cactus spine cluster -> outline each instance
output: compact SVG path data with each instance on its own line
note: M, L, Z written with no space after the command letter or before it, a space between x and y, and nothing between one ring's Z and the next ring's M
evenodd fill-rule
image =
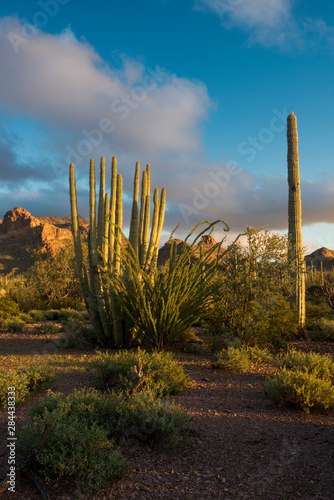
M121 254L124 243L122 230L123 224L123 182L121 174L117 174L117 160L113 156L111 168L111 189L109 201L109 194L105 192L105 160L102 156L100 164L100 181L98 207L96 207L95 171L94 160L90 160L90 193L89 197L90 215L90 226L88 240L88 273L84 263L78 218L74 164L70 165L69 179L73 237L77 269L83 297L97 337L100 344L109 345L118 348L124 345L124 334L126 330L126 322L114 297L113 290L103 281L103 271L109 267L122 278ZM147 166L142 175L140 214L139 210L140 165L137 161L135 173L133 199L128 243L130 244L138 261L138 266L152 272L156 269L160 238L164 220L166 200L166 192L164 187L159 198L159 190L155 188L153 199L154 208L150 235L150 165Z
M289 251L289 259L293 270L294 280L294 291L291 302L298 312L298 323L301 330L305 325L305 283L304 262L302 236L302 220L301 197L299 167L298 143L297 120L294 113L290 113L287 119L288 165L289 204L288 207L288 229Z

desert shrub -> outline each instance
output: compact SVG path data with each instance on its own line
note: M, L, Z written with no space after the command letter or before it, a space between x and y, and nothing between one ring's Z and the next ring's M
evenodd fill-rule
M43 385L47 385L54 381L55 377L55 373L45 364L32 364L27 367L20 370L20 374L21 374L27 378L27 384L29 391L34 391Z
M91 368L95 369L97 374L97 383L99 388L129 389L136 381L136 376L133 371L133 367L142 364L142 373L145 375L156 367L160 365L160 369L141 386L154 387L161 395L176 394L184 387L191 384L189 377L184 372L182 368L173 361L172 354L165 352L155 352L150 354L143 350L139 349L136 351L124 351L113 354L97 352L95 359L90 364Z
M26 322L22 320L19 316L13 316L5 321L3 325L5 329L7 329L12 332L22 332L26 326Z
M4 320L13 316L18 316L20 312L20 308L18 303L5 297L0 297L0 317L3 321Z
M0 368L0 405L3 409L7 407L8 395L8 387L12 388L15 387L15 403L18 404L25 400L29 393L27 376L19 373L13 369L8 369Z
M242 373L250 371L254 365L262 363L268 363L272 361L272 356L268 349L255 346L256 347L252 347L245 345L238 347L231 346L217 353L217 366L226 370Z
M29 314L33 319L35 321L43 321L46 319L45 315L45 311L41 310L32 310L28 312L30 313Z
M328 306L325 304L322 305L318 304L313 304L312 302L306 301L306 327L308 328L312 327L314 320L318 320L325 316L328 312Z
M246 346L240 348L230 347L217 353L217 366L225 370L230 371L242 373L247 372L251 369L253 364L249 356Z
M33 263L26 272L21 275L21 279L12 284L8 293L10 298L12 298L18 302L22 310L27 311L33 309L57 308L62 307L75 306L81 302L80 293L80 288L77 276L76 266L73 247L68 246L60 251L55 255L48 251L38 250L31 251L29 257Z
M154 391L145 390L136 392L130 398L126 392L117 393L114 391L104 395L94 389L86 389L79 391L75 391L64 399L61 394L49 393L49 397L39 403L31 411L32 418L41 418L46 414L52 414L60 407L66 408L68 423L74 418L89 426L94 424L108 431L111 436L118 440L128 437L136 437L142 441L151 439L158 443L175 446L183 442L190 428L190 420L186 411L168 400L161 400Z
M108 437L108 430L99 425L92 416L91 421L82 419L82 411L72 411L70 397L63 401L59 400L52 412L46 407L41 415L31 416L22 433L21 440L21 448L26 455L30 455L31 449L45 429L46 424L51 426L45 443L42 448L36 451L36 461L38 465L39 471L47 482L65 476L71 477L75 480L78 490L85 490L91 493L97 493L104 488L109 480L122 477L126 473L127 464L121 457L118 451ZM94 412L95 408L86 408L87 412Z
M205 344L208 350L213 353L220 351L229 347L229 339L227 336L218 334L208 336L205 340Z
M309 332L309 336L311 333L311 338L313 332L318 332L318 334L319 340L323 340L323 341L327 340L334 341L334 320L333 320L323 317L319 319L314 321L313 323L311 332Z
M50 323L42 323L42 324L35 326L32 332L32 333L37 334L45 335L58 333L59 332L59 328L57 326Z
M276 375L267 379L264 390L267 397L275 404L279 406L295 406L301 408L308 413L310 409L323 409L334 408L334 387L330 380L317 377L316 373L299 369L295 370L290 370L284 367Z
M321 355L314 352L305 353L300 351L290 352L276 359L279 367L289 370L297 370L302 372L311 373L318 378L331 380L330 379L334 377L334 362L331 356L327 355Z
M29 324L33 323L33 319L32 316L26 313L19 313L18 317L27 324Z
M15 387L15 400L16 404L20 403L25 400L30 392L37 390L40 386L49 384L54 380L55 375L50 368L42 364L38 363L18 370L10 369L9 370L4 368L0 369L0 405L4 407L7 405L8 387Z
M79 311L69 308L65 309L51 309L44 311L44 315L45 319L52 321L55 320L68 320L70 317L72 321L73 320L76 319L80 321L84 319L85 315L85 311Z
M74 322L66 324L68 325L63 329L63 333L61 338L57 340L57 345L60 347L76 348L81 349L86 349L92 347L97 341L96 333L92 327L87 327L83 326L81 322Z

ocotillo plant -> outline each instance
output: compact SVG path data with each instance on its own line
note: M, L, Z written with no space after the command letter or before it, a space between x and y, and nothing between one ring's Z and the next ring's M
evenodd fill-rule
M288 165L289 204L288 207L288 229L289 251L289 259L293 274L294 280L294 292L291 301L292 306L295 307L298 313L298 323L301 330L305 325L305 287L304 260L302 244L302 220L301 197L299 166L298 144L297 121L296 117L294 113L290 113L287 119Z
M123 206L122 197L123 185L122 176L117 173L117 162L114 156L112 160L110 203L108 193L105 193L105 161L102 156L100 166L100 184L98 208L96 221L96 201L94 160L90 160L90 227L88 241L88 273L84 264L78 220L74 165L70 164L70 194L73 236L77 268L83 297L99 343L103 345L109 345L118 348L124 345L124 334L126 330L126 322L116 301L113 289L102 280L102 270L110 266L120 279L123 279L123 271L120 258L124 242L122 230L123 222ZM139 220L139 185L140 165L137 161L134 183L134 192L128 244L132 247L135 256L139 261L141 267L147 271L154 272L157 262L159 243L164 220L166 197L165 187L161 190L160 201L158 189L155 189L153 200L154 204L152 225L150 234L150 168L148 164L143 174L141 189L141 203Z

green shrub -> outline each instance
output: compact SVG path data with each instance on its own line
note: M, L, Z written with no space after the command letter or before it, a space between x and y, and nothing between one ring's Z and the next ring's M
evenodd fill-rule
M60 331L58 327L50 323L44 323L34 327L32 333L40 335L45 335L59 333L59 331Z
M331 356L327 355L321 355L314 352L305 353L300 351L290 352L276 359L279 367L289 370L298 370L302 372L311 373L318 378L323 379L329 379L334 378L334 362Z
M45 311L41 310L32 310L28 312L30 313L29 314L33 319L35 321L42 321L46 320L45 313Z
M54 381L55 377L55 373L45 364L32 364L26 368L24 368L18 373L20 373L27 378L27 385L29 390L33 391L37 390L40 386L49 384Z
M32 324L34 321L31 315L26 313L20 313L19 316L19 318L23 321L28 324Z
M91 367L97 371L97 382L99 388L120 389L128 389L137 381L136 376L133 371L134 366L139 367L140 359L142 364L142 373L145 375L156 367L160 365L160 369L141 386L154 387L157 392L162 395L177 394L184 386L192 384L189 378L184 372L182 368L173 361L172 354L165 352L155 352L150 354L143 350L139 349L136 351L123 351L113 354L97 352L95 359L90 363Z
M81 418L82 411L75 412L71 411L71 399L60 401L51 413L45 408L42 415L30 417L27 425L23 430L20 440L25 455L29 455L32 447L42 433L47 423L51 427L44 446L36 452L36 460L39 467L39 471L47 482L64 476L73 478L79 490L85 490L91 493L97 493L103 489L111 479L120 478L125 474L127 465L108 437L108 430L104 428L95 421L86 420ZM94 408L89 410L93 412Z
M15 387L15 403L18 404L25 400L29 394L28 383L28 379L26 375L18 372L13 369L6 369L2 368L0 371L0 405L3 409L7 407L8 395L8 388L11 387L11 388Z
M205 344L207 348L210 352L215 353L224 349L227 349L229 346L229 341L228 337L224 335L214 334L215 335L211 335L205 339Z
M334 408L334 387L330 380L326 380L318 377L315 373L298 369L294 371L282 367L278 374L266 380L264 391L267 397L275 404L279 406L295 406L301 408L308 413L311 408L318 409L323 409Z
M240 348L230 347L217 353L217 366L225 370L230 371L241 373L248 372L252 368L253 364L249 356L246 346Z
M17 316L15 316L11 318L6 320L4 323L4 328L7 329L12 332L22 332L24 329L26 325L26 322L22 320Z
M31 365L18 370L1 368L0 373L0 406L5 407L7 406L8 387L15 387L15 400L16 404L23 402L27 397L30 392L34 391L43 385L48 384L54 380L55 375L50 368L45 365L39 364Z
M329 340L334 341L334 320L333 320L323 317L319 319L314 321L312 327L313 330L318 331L318 336L321 338L318 340L324 340L322 341Z
M79 311L69 308L67 309L52 309L45 311L44 312L44 318L50 321L57 320L67 320L70 318L74 319L83 320L85 316L85 312L83 311Z
M0 318L5 319L9 318L13 316L17 316L20 312L20 308L18 303L14 302L14 301L4 297L0 297Z
M250 371L254 365L261 363L268 363L272 361L272 356L268 349L256 346L252 347L250 346L242 345L238 347L231 346L217 353L217 366L226 370L242 373Z
M125 392L118 393L114 391L105 396L94 389L85 389L80 391L76 391L65 398L60 394L49 393L49 397L35 406L31 411L32 418L41 418L46 414L56 412L58 407L66 408L68 420L76 419L89 426L95 424L108 431L115 439L119 440L123 437L136 437L143 442L151 438L158 443L176 446L183 442L190 428L190 420L185 410L171 402L159 398L154 391L145 390L136 392L131 397Z
M60 347L76 348L81 349L86 349L92 347L97 341L96 333L92 327L86 327L81 325L83 324L79 322L78 324L72 322L72 324L69 324L64 328L62 337L57 340L57 345Z

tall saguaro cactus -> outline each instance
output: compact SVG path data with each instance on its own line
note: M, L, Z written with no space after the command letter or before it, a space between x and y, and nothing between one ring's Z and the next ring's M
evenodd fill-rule
M291 302L292 306L295 307L298 313L298 320L299 328L303 329L305 325L305 285L304 262L302 236L302 220L301 197L298 146L297 120L294 113L290 113L287 119L288 167L289 200L288 211L288 229L289 251L289 260L292 267L294 280L294 290Z
M117 173L117 162L114 156L112 160L111 173L111 190L109 203L109 194L105 192L105 161L102 156L100 164L100 184L98 208L96 204L95 173L94 159L90 163L90 194L89 198L90 214L90 227L88 239L88 273L84 263L79 227L77 205L74 165L70 164L70 194L72 221L72 228L77 268L82 292L88 312L99 342L103 345L111 345L118 348L124 346L124 334L127 328L127 322L115 299L113 290L104 282L102 274L110 266L119 278L123 279L122 261L121 257L124 240L122 236L123 216L123 204L122 200L123 182L121 174ZM150 239L149 236L150 210L150 165L144 170L141 188L141 205L140 218L138 209L139 197L139 187L140 165L137 161L134 183L133 203L128 244L132 247L134 255L138 261L134 266L142 267L153 272L157 262L159 243L164 219L166 195L164 187L159 201L157 188L154 192L154 207Z

